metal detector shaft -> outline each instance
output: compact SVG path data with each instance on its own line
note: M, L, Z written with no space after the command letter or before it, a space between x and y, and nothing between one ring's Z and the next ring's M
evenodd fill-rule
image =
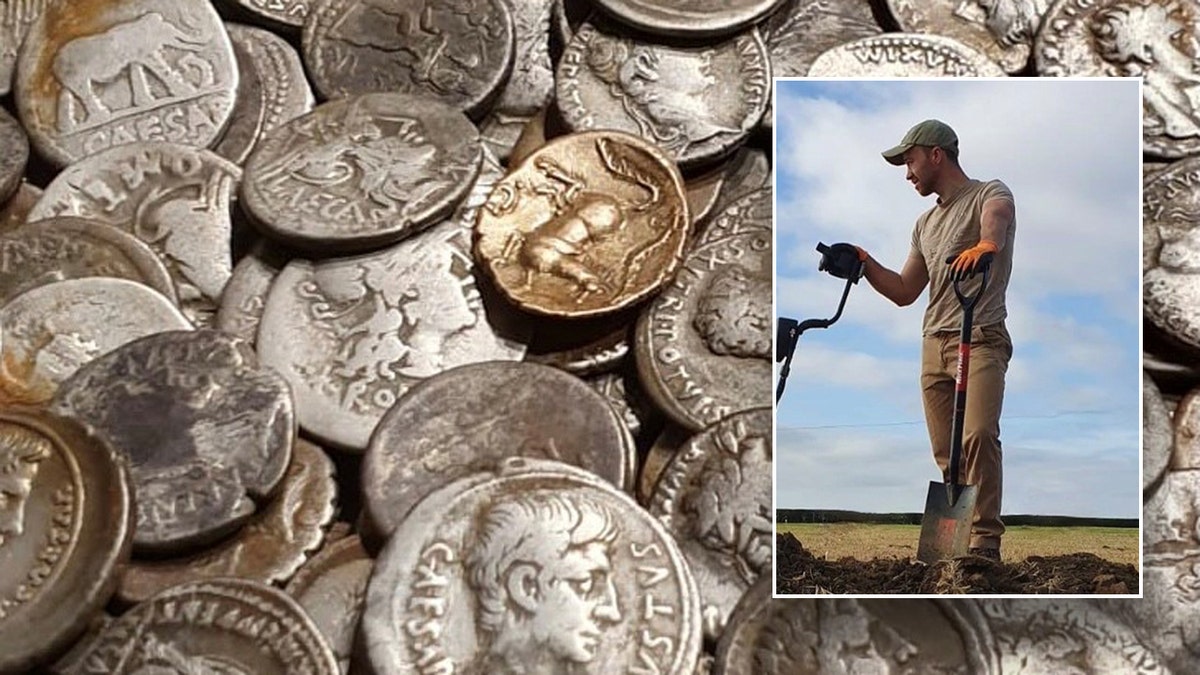
M789 332L786 356L782 365L776 391L775 402L779 402L783 394L790 371L790 367L800 335L807 330L813 328L827 328L838 320L842 314L852 284L856 283L859 274L847 279L838 307L834 316L828 319L808 319L799 323Z

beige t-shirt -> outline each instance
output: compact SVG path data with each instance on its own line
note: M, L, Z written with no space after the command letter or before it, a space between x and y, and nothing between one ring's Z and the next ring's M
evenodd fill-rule
M922 332L925 336L944 331L957 331L961 330L962 308L955 295L946 259L976 245L981 237L981 215L984 202L994 198L1006 199L1015 204L1011 190L999 180L983 181L971 179L956 192L919 217L913 230L911 255L923 259L929 276L929 303L925 313ZM1011 272L1016 221L1015 216L1008 228L1003 248L994 256L987 288L974 309L974 325L981 327L1001 322L1006 318L1005 294ZM979 276L960 283L960 290L969 295L977 289Z

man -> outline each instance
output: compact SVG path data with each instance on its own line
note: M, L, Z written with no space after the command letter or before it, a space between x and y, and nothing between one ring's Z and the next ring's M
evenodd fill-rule
M900 144L882 153L890 164L907 167L906 177L921 196L937 195L936 204L916 220L909 256L899 273L886 268L859 248L859 258L865 262L865 275L872 287L899 306L912 304L929 284L929 303L924 315L921 384L926 419L934 456L944 476L948 476L955 380L962 311L953 289L953 278L974 272L982 256L992 254L989 284L975 308L963 438L964 483L979 486L970 542L970 553L999 561L1001 538L1005 529L1000 517L1002 486L1002 461L999 424L1007 366L1013 349L1004 321L1006 317L1005 294L1012 268L1012 247L1015 230L1015 206L1011 191L1000 180L982 181L969 178L958 163L958 137L948 125L937 120L925 120L909 130Z

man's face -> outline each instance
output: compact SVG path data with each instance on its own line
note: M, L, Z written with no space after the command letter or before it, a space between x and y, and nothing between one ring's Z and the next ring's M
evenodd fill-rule
M591 543L580 548L567 551L561 559L545 567L540 577L542 601L528 625L533 639L563 660L585 664L594 658L599 645L603 626L619 622L622 618L618 607L615 589L611 579L609 558L603 544Z
M37 470L37 464L20 463L15 472L0 475L0 545L7 539L21 535L24 530L25 506L29 496Z
M933 192L935 180L938 168L933 158L931 149L920 146L914 146L904 153L905 164L907 169L906 179L912 183L917 191L921 196L927 196Z

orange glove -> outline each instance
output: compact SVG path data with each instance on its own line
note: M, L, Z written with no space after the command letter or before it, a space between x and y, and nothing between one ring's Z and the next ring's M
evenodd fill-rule
M948 257L946 262L951 265L950 273L952 280L961 280L974 275L981 261L990 262L992 255L998 252L998 247L994 241L984 239L973 247L964 251L958 255Z

